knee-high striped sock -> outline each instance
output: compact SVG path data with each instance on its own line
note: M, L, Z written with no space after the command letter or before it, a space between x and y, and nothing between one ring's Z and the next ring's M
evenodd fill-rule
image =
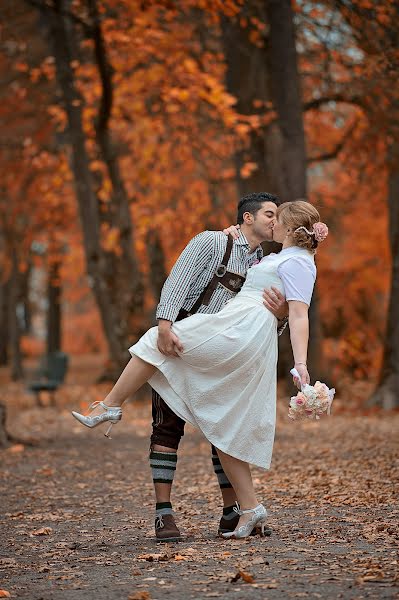
M176 468L177 460L177 452L162 452L150 451L150 465L154 484L157 483L163 483L172 485ZM172 505L170 502L162 502L156 504L156 514L173 514Z
M232 486L224 471L217 453L216 448L212 445L212 460L214 471L217 477L219 485L221 489L232 488Z

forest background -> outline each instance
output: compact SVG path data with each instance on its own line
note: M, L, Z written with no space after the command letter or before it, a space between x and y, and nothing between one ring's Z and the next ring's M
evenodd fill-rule
M103 377L113 377L127 361L126 348L153 322L156 303L166 274L189 239L204 229L219 229L235 222L237 200L245 193L264 190L277 194L285 201L306 197L317 206L331 233L317 255L318 283L311 313L311 372L335 385L348 403L366 406L376 404L388 409L399 406L399 90L397 82L399 59L399 5L393 0L327 0L323 1L243 0L3 0L0 48L1 98L0 191L0 361L12 380L23 380L26 361L45 353L61 350L73 356L94 353L103 361ZM281 374L291 365L286 333L282 338Z

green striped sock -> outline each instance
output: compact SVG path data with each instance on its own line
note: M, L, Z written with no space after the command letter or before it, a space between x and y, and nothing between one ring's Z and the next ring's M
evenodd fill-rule
M169 502L159 502L161 503L156 503L156 516L164 515L169 514L173 514L172 504Z
M212 446L212 460L214 471L217 477L219 485L221 489L228 488L232 488L232 486L224 471L219 458L216 450L214 446Z
M161 483L172 484L176 468L177 458L177 452L162 452L150 451L150 465L152 473L152 476L154 483Z
M234 505L226 507L223 508L223 515L225 519L230 520L236 517L237 516L237 512L233 509L238 507L238 504L234 504Z

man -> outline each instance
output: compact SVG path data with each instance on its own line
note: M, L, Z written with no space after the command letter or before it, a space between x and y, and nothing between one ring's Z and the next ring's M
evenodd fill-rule
M249 267L260 260L264 256L259 243L272 240L272 232L279 200L276 196L264 192L250 194L242 198L238 205L237 221L240 225L237 239L228 238L223 232L204 231L190 241L176 262L164 285L156 315L158 322L158 348L164 355L177 356L182 346L172 327L174 322L196 312L205 313L215 313L222 309L226 301L234 297L242 285ZM182 538L175 522L171 501L171 493L177 461L177 452L181 438L184 434L184 421L174 414L159 395L153 389L152 400L153 428L151 438L150 459L156 499L155 535L158 541L171 542ZM234 509L237 500L233 489L221 465L216 450L212 446L212 460L223 498L223 513L219 525L219 534L234 530L239 518ZM287 315L285 299L277 289L272 293L265 290L265 304L280 321Z

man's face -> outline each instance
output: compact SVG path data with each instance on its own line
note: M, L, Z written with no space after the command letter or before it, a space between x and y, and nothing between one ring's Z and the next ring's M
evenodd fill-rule
M252 228L254 232L260 240L265 241L273 241L273 228L276 221L276 216L277 206L272 202L268 202L264 202L259 210L253 218Z

